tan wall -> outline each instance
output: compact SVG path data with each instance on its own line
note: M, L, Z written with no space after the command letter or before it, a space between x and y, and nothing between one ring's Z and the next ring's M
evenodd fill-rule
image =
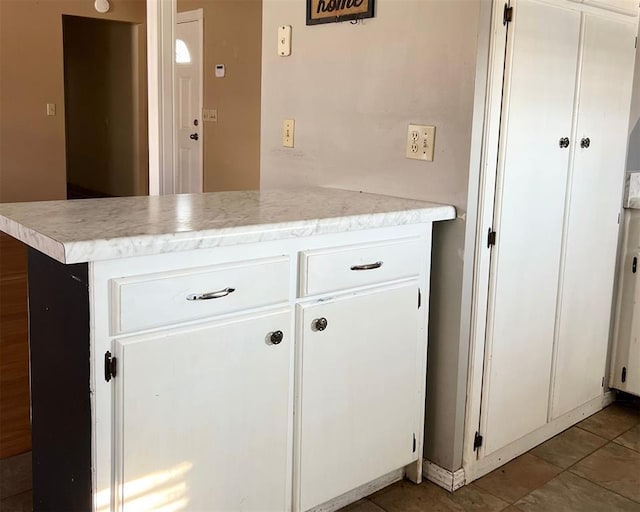
M57 199L66 198L65 132L62 15L66 14L141 23L143 67L146 60L146 0L111 0L111 11L103 15L96 12L91 1L67 0L0 0L0 202ZM56 103L58 114L54 117L46 117L46 103ZM146 121L146 99L140 106ZM140 157L141 162L147 158L146 150Z
M74 16L64 16L63 26L64 34L65 102L66 117L67 181L83 188L114 196L127 196L136 195L139 175L148 173L147 168L139 169L138 155L139 149L136 134L138 127L138 64L137 59L138 25L130 23L92 19Z
M112 10L104 16L95 12L92 1L68 0L0 0L0 202L58 199L66 198L65 129L62 15L67 14L141 23L141 68L145 70L146 52L145 26L146 0L111 0ZM31 445L30 439L26 296L26 252L24 246L8 236L0 236L0 458L28 451ZM46 103L56 103L57 116L46 117ZM146 99L139 104L146 136ZM140 168L146 167L147 150L138 155ZM146 85L140 86L146 97ZM140 78L146 83L146 73Z
M204 108L218 110L218 123L203 122L204 166L204 191L258 189L260 181L260 114L262 19L262 0L178 0L178 12L202 8L204 17ZM214 71L216 64L226 64L226 78L215 78Z

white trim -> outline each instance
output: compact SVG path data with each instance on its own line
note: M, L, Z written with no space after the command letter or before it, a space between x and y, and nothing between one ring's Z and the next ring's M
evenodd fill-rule
M199 27L199 60L198 64L200 81L198 89L198 111L197 117L199 122L198 129L200 136L200 143L197 148L200 154L200 167L199 171L200 179L200 190L195 192L204 192L204 148L205 138L203 116L204 90L204 15L202 7L194 10L180 12L176 13L176 24L181 23L198 22ZM175 181L178 177L173 175L174 185L174 191L177 187Z
M173 107L175 26L176 0L147 0L147 44L148 88L149 178L149 195L169 194L173 192L173 170L175 166L175 158L174 111Z
M311 509L307 512L333 512L374 493L383 488L403 479L405 468L401 468L344 494L325 503Z
M423 477L450 492L453 492L462 487L466 484L465 473L463 467L453 472L452 472L440 466L425 459L423 462Z
M203 21L203 8L199 8L194 10L177 12L176 15L176 23L180 23L194 21Z
M478 210L475 249L475 268L474 275L467 397L463 454L463 465L465 469L476 462L476 453L473 448L473 439L479 425L484 363L485 333L487 319L490 259L491 253L487 247L486 240L488 229L492 226L499 143L504 61L506 48L506 29L502 22L504 6L502 2L494 2L491 26L491 35L485 111L485 130L483 140L483 152L481 160L480 181L478 196Z
M544 425L538 429L510 444L478 460L473 464L464 467L467 484L485 475L560 433L593 414L601 410L615 400L615 394L612 390L602 395Z

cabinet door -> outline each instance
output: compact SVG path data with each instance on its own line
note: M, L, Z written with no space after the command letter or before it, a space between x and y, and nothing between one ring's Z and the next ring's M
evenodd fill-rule
M266 511L281 512L290 509L289 447L292 419L290 404L290 367L293 342L290 329L291 313L284 311L216 325L186 329L116 341L118 364L116 410L116 469L118 510ZM285 334L280 344L271 344L269 334L279 330Z
M407 285L304 306L299 313L302 337L300 445L301 510L307 510L416 460L418 455L414 450L414 437L418 431L417 419L424 404L418 401L420 386L424 386L424 375L418 376L418 370L426 357L426 334L419 334L418 287L414 282ZM314 321L323 318L328 322L325 330L317 330Z
M498 177L495 223L497 243L493 250L481 427L484 437L483 453L487 454L505 446L546 423L547 419L566 187L570 150L559 146L559 139L571 136L574 96L579 43L580 13L528 0L518 0L514 13L514 24L509 27L512 52L508 59L501 138L502 160Z
M585 15L578 117L566 230L566 246L561 294L552 417L557 417L601 395L608 346L619 227L618 223L624 178L635 51L635 28L632 24L593 15ZM589 138L589 147L581 147L581 141Z

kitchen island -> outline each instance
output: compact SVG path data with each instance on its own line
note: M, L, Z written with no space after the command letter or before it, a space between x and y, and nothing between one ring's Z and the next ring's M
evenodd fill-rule
M453 206L333 189L280 190L8 204L0 204L0 229L29 245L29 307L33 437L34 510L96 511L127 510L278 511L334 510L405 476L416 482L421 481L432 222L455 218Z

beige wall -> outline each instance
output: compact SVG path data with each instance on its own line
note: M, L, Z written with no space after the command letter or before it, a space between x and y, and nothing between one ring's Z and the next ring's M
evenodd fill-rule
M204 108L218 110L218 123L203 122L204 136L204 191L255 189L259 187L260 160L260 99L262 24L262 0L178 0L178 12L202 8L204 12ZM226 78L215 78L214 69L216 64L226 64Z
M139 152L137 132L139 120L138 111L138 28L136 24L71 16L63 16L67 166L67 181L83 188L113 196L129 196L144 192L138 190L139 175L147 174L147 168L138 169L138 156Z
M66 14L141 23L142 44L146 44L145 34L146 6L145 0L111 0L111 11L103 16L96 12L91 1L67 0L0 0L0 202L57 199L66 198L65 129L62 22L62 15ZM46 117L46 103L56 103L58 114L54 117ZM147 154L146 150L138 155L141 167L145 165ZM146 123L146 100L139 105ZM146 45L141 50L142 59L146 62ZM140 88L146 91L146 85Z
M465 221L470 183L470 159L475 90L476 64L487 58L478 54L478 40L483 10L483 27L488 27L489 2L474 0L377 0L376 17L359 24L342 23L306 27L304 1L264 0L261 157L261 186L266 188L312 185L336 187L454 204L458 210L458 220L435 225L431 300L426 449L427 458L453 471L461 466L467 370L470 284L472 272L465 257L465 237L469 238ZM429 163L405 159L405 143L408 123L436 125L435 161ZM292 56L279 58L276 51L277 26L292 25ZM295 149L281 146L281 126L284 118L295 118ZM481 93L477 105L483 105Z

